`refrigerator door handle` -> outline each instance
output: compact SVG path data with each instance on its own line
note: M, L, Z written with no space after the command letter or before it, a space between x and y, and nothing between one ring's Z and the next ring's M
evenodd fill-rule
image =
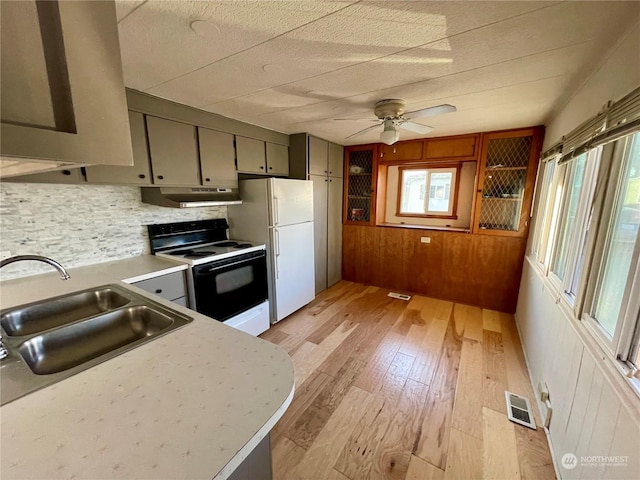
M274 194L273 199L273 218L274 226L276 226L279 224L278 209L279 211L278 199Z
M275 248L276 246L274 258L275 262L276 278L280 278L279 277L278 256L280 255L280 238L278 229L274 229L276 243Z

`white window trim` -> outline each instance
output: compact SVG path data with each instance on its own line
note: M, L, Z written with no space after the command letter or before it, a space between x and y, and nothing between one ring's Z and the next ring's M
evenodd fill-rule
M400 187L398 192L400 209L399 207L398 215L413 216L450 217L454 215L454 206L457 193L457 176L458 168L454 167L422 167L418 168L407 168L400 171ZM403 193L404 177L405 172L410 171L422 171L423 169L426 173L425 197L424 202L425 209L424 213L408 212L401 211ZM431 176L435 173L451 173L451 183L449 195L448 211L439 211L429 210L430 189L431 183Z

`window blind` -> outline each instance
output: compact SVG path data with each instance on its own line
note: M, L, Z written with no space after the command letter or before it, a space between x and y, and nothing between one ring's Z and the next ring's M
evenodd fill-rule
M541 161L547 161L561 152L562 156L558 164L563 164L595 147L609 143L627 135L640 131L640 88L637 88L616 102L610 102L599 114L583 123L562 138L562 140L541 154Z

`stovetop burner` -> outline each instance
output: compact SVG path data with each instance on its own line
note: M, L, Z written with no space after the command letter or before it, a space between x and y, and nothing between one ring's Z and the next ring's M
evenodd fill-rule
M168 252L172 255L184 256L188 258L196 258L208 256L215 255L216 252L212 251L197 251L190 249L184 249Z
M225 241L221 242L216 242L215 245L217 247L236 247L239 245L238 242L232 241Z
M234 245L234 248L239 249L249 248L253 246L252 244L248 243L240 243L242 244L238 244Z

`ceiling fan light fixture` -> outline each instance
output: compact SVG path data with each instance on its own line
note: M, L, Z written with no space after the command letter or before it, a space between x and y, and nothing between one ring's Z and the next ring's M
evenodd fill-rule
M396 129L392 121L385 121L384 126L384 131L380 133L380 141L388 145L392 145L399 140L399 133Z

